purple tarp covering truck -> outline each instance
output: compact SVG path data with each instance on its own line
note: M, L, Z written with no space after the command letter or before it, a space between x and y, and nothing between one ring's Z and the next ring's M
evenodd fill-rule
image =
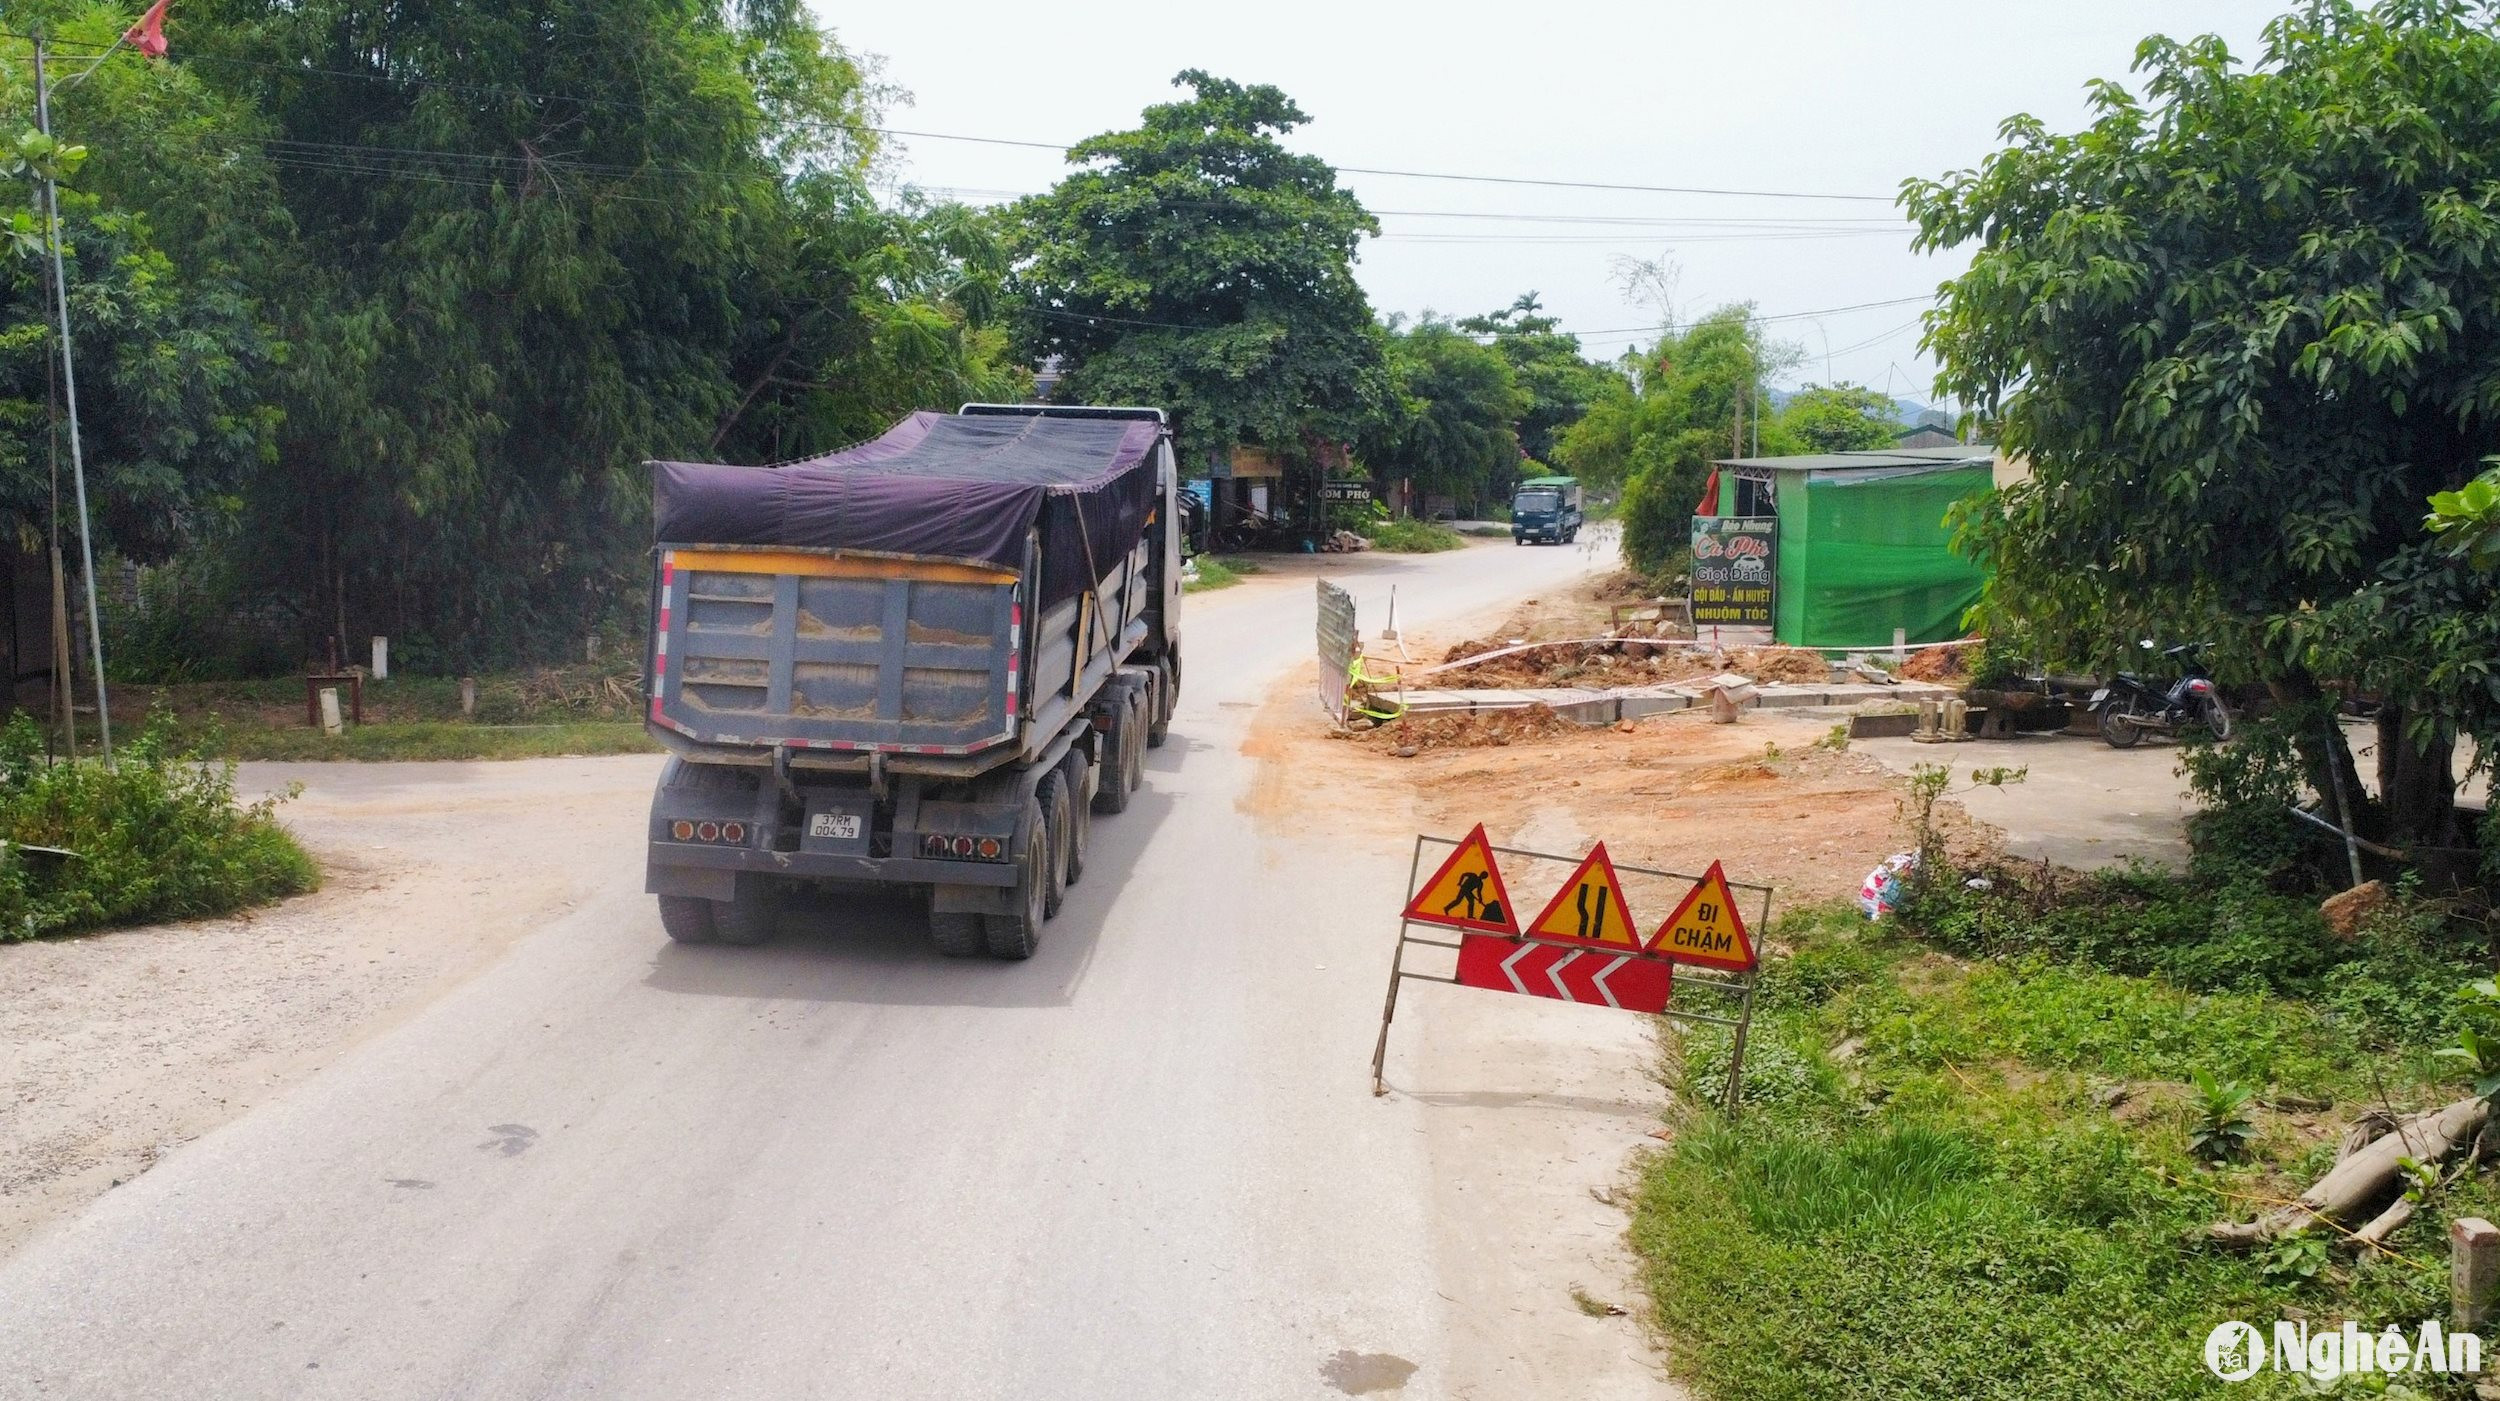
M671 752L650 811L647 881L671 938L689 942L761 943L785 900L800 890L897 883L928 890L933 941L947 955L1028 958L1067 885L1082 876L1090 814L1121 812L1138 783L1144 748L1163 743L1179 684L1180 519L1171 439L1159 409L967 405L957 414L915 413L880 438L827 456L770 468L655 462L656 546L646 726Z

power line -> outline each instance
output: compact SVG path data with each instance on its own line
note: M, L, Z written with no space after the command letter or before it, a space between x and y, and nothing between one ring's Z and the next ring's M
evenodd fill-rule
M1343 165L1332 167L1340 173L1459 183L1713 197L1894 204L1896 197L1884 195L1605 182ZM250 60L212 54L188 55L184 61L250 67L291 76L318 76L385 83L402 87L429 87L546 102L652 111L654 104L626 100L541 93L524 89ZM819 119L793 119L791 126L917 140L935 140L1056 152L1064 156L1075 148L1072 144L1029 139L931 131ZM108 52L110 45L79 43L90 52ZM0 30L14 38L31 39L31 35Z

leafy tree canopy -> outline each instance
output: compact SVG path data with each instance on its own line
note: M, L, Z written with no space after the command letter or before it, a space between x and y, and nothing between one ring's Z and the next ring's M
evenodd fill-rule
M2500 42L2493 5L2472 0L2391 0L2371 10L2325 0L2271 23L2255 66L2240 65L2218 39L2148 40L2139 51L2143 97L2111 81L2093 87L2091 126L2063 135L2026 116L2004 124L2007 147L1975 169L1905 187L1921 248L1975 247L1969 271L1948 285L1926 341L1943 366L1940 386L1979 407L2007 451L2028 456L2033 479L1968 517L1967 540L1994 567L1990 614L2030 625L2070 660L2112 654L2122 640L2151 632L2214 635L2242 671L2266 677L2289 697L2307 693L2321 661L2310 613L2367 587L2394 558L2430 546L2420 527L2426 498L2464 485L2494 448L2500 363ZM2435 836L2448 828L2444 740L2415 730L2430 750L2382 744L2382 781L2399 800L2395 830ZM2435 760L2435 787L2393 781L2388 764Z
M1428 315L1410 330L1389 327L1387 362L1392 395L1358 441L1364 463L1383 477L1408 479L1419 494L1450 495L1475 510L1510 493L1523 459L1517 424L1531 401L1519 386L1511 362L1495 347L1479 343L1446 321Z
M1860 451L1890 446L1901 429L1890 397L1864 386L1844 383L1833 385L1810 385L1790 397L1777 416L1783 433L1796 444L1798 451L1817 453Z
M1009 255L996 217L956 206L872 196L880 86L795 0L532 0L501 6L363 6L344 0L188 0L172 14L173 57L153 63L123 51L56 103L61 134L90 148L67 202L84 427L109 547L145 559L180 550L199 578L232 580L256 612L285 609L308 648L327 634L390 633L407 666L473 666L575 652L586 629L633 621L648 527L642 462L653 457L785 458L872 433L904 410L1024 392L1002 320ZM39 268L0 267L0 507L26 520L48 494ZM55 35L56 70L83 69L130 20L126 10L56 0L11 11ZM22 65L0 85L13 117L31 114Z
M1559 321L1545 314L1536 292L1526 292L1505 309L1457 321L1457 330L1488 337L1510 366L1526 401L1516 425L1522 449L1532 458L1543 460L1551 456L1561 432L1580 419L1603 394L1622 383L1620 372L1585 359L1578 337L1558 330Z
M1387 393L1381 334L1351 270L1359 243L1379 227L1323 160L1287 151L1277 140L1309 120L1301 108L1274 86L1237 84L1192 68L1174 79L1190 96L1146 109L1139 128L1092 137L1070 150L1073 171L1051 192L1022 201L1014 210L1025 345L1062 363L1061 396L1073 401L1151 403L1171 410L1184 454L1197 463L1245 439L1296 452L1308 438L1350 442L1364 429Z
M1638 376L1603 391L1586 415L1563 433L1554 456L1556 464L1599 489L1622 488L1626 559L1639 571L1664 569L1689 542L1689 520L1714 460L1755 452L1776 456L1796 449L1781 420L1768 416L1768 380L1796 360L1795 347L1767 341L1753 322L1750 303L1720 308L1684 330L1666 333L1652 349L1626 358Z

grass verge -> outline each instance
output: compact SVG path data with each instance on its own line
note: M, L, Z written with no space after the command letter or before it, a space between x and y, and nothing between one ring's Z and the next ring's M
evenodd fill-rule
M1184 592L1191 593L1214 591L1238 584L1247 575L1259 571L1255 563L1239 559L1228 560L1211 555L1200 555L1195 558L1195 577L1184 582Z
M1448 526L1407 519L1377 523L1368 533L1376 550L1401 553L1435 553L1464 548L1465 539Z
M2421 963L2449 961L2400 927L2367 931L2330 986L2196 973L2194 950L2249 933L2211 915L2201 928L2170 927L2157 959L2030 940L2023 949L1968 961L1841 906L1794 915L1776 932L1759 993L1740 1121L1696 1109L1645 1167L1633 1232L1677 1372L1713 1401L1907 1401L1911 1398L2166 1398L2224 1391L2201 1364L2205 1334L2223 1319L2350 1318L2376 1326L2445 1316L2447 1222L2500 1207L2487 1175L2439 1186L2384 1256L2307 1249L2229 1255L2195 1243L2203 1226L2297 1194L2331 1159L2342 1124L2366 1105L2422 1105L2453 1098L2419 1019L2372 1012L2412 996ZM2212 1165L2190 1150L2200 1110L2185 1080L2198 1070L2251 1087L2253 1140L2239 1161ZM1709 1103L1726 1081L1724 1037L1670 1034L1670 1075L1692 1103ZM2227 1388L2233 1397L2301 1394L2286 1373Z
M177 742L170 720L153 721L117 751L112 769L94 761L50 762L39 730L22 715L0 733L0 828L12 843L67 850L67 857L13 850L0 857L0 943L112 926L221 915L312 889L320 882L316 864L275 821L275 800L239 806L235 801L232 764L203 761Z
M201 748L222 758L282 761L382 761L489 760L661 752L638 721L581 721L497 726L444 720L353 725L337 739L309 727L201 730Z

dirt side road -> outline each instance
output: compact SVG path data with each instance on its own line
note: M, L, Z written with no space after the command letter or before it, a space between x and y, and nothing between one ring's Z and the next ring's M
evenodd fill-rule
M0 947L0 1120L0 1256L16 1248L40 1225L139 1175L172 1149L276 1096L342 1051L474 975L518 939L595 893L576 857L585 845L633 841L660 760L642 756L510 764L243 765L238 786L252 795L305 785L282 817L324 864L321 892L248 917Z

